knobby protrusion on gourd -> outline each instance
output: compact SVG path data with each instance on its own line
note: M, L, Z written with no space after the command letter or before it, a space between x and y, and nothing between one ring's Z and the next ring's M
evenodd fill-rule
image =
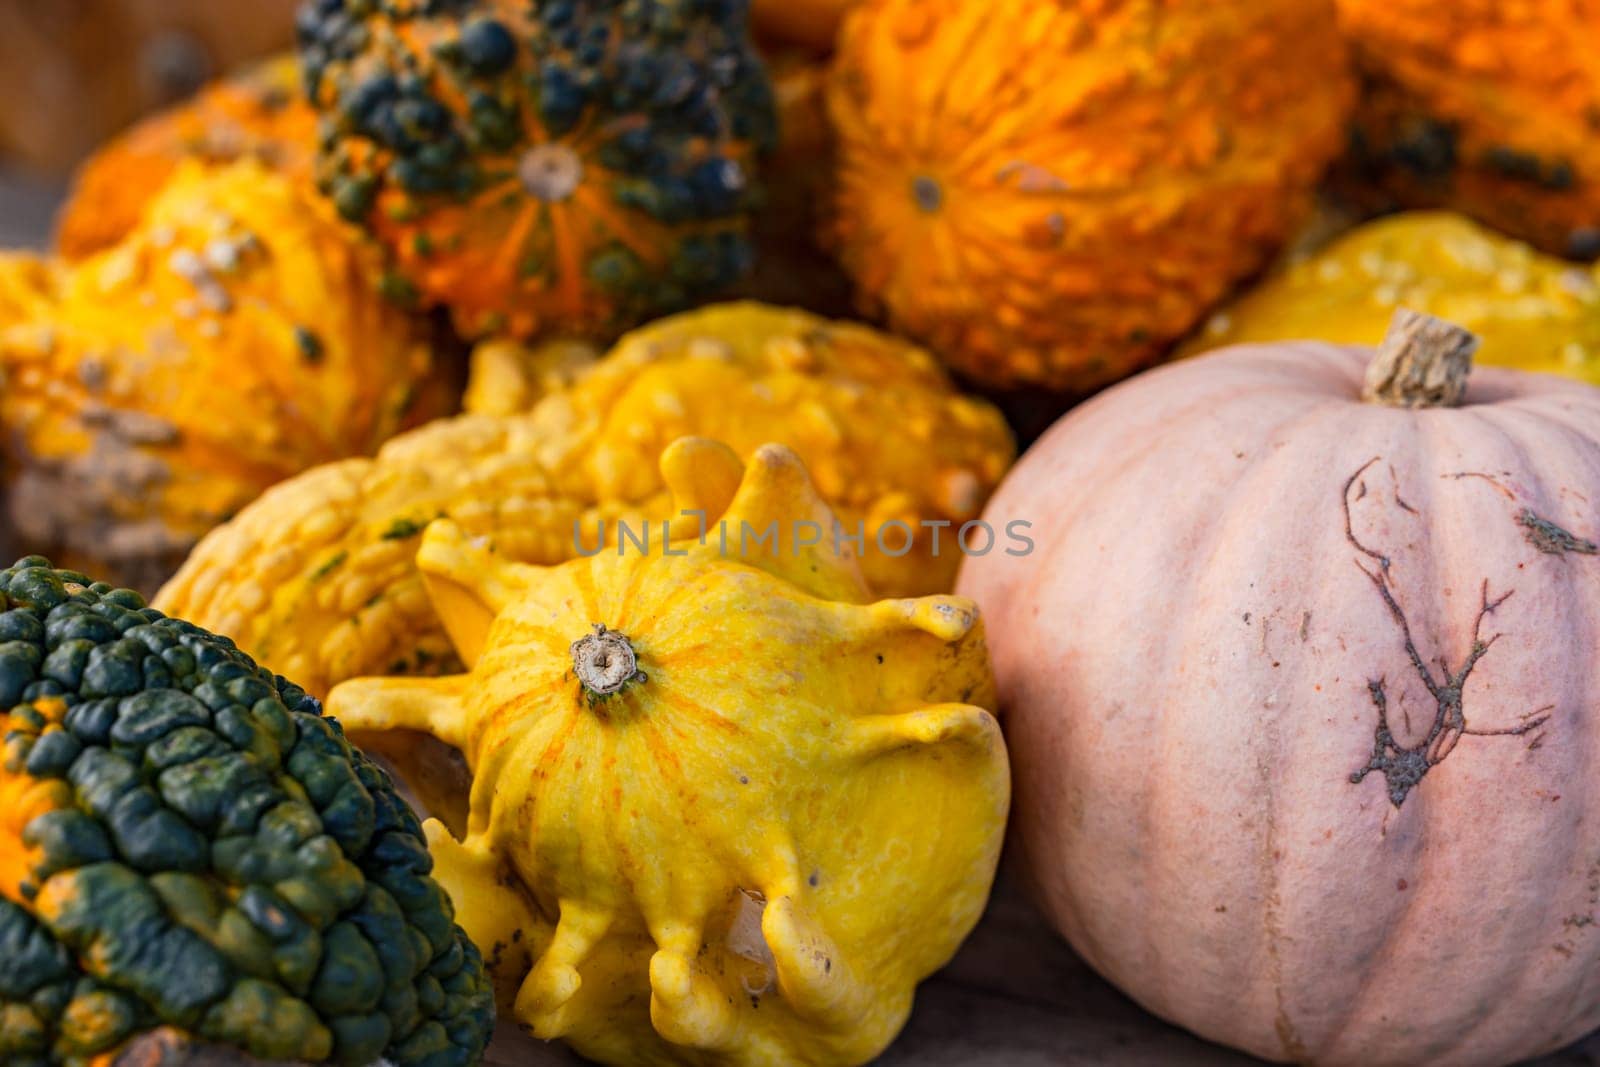
M1481 341L1469 331L1439 318L1405 308L1397 309L1386 336L1368 369L1363 390L1364 402L1409 408L1455 407L1463 403L1474 356Z
M636 653L627 636L595 623L594 632L572 643L570 647L575 672L591 702L618 694L629 684L649 681L647 675L638 669Z

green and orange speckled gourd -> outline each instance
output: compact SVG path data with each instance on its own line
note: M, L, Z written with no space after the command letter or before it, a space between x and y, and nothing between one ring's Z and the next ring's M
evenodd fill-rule
M832 237L864 305L980 383L1078 392L1108 384L1158 359L1239 281L1263 267L1312 209L1312 190L1344 145L1355 90L1330 0L1103 0L1091 3L1043 3L1038 0L865 0L845 18L828 93L839 146L839 185Z
M319 181L348 218L362 223L388 248L399 274L425 303L448 306L464 334L531 336L551 329L609 339L652 314L678 307L743 275L752 259L746 232L755 157L774 143L771 87L746 34L746 0L380 0L314 0L300 16L301 49L308 91L324 117Z
M585 350L564 344L530 354L495 344L501 394L527 405L437 422L390 441L373 460L351 460L318 468L275 488L203 541L157 598L158 607L234 637L251 654L322 696L333 683L355 676L448 671L455 658L414 566L416 539L428 523L444 514L475 536L492 538L507 559L554 564L577 554L574 522L591 548L602 520L607 541L616 544L619 523L671 517L656 460L679 436L713 436L744 454L772 439L795 448L849 533L865 532L864 572L882 596L948 592L961 557L953 542L961 524L975 518L1015 457L1015 444L994 407L958 393L931 354L871 328L753 304L730 304L674 316L631 333L603 360L584 368ZM882 528L888 552L879 549L873 534Z
M320 463L373 452L390 435L449 410L453 399L436 374L426 334L378 293L381 267L315 193L248 161L217 168L189 160L177 172L131 234L110 249L67 266L41 262L0 273L0 302L26 305L0 323L0 450L9 469L5 515L25 546L133 588L153 590L175 571L195 541L274 483Z
M1454 209L1554 254L1587 260L1600 259L1600 65L1594 60L1600 44L1600 3L1590 0L1339 0L1340 17L1365 84L1350 191L1365 200L1380 189L1404 206Z
M470 1067L478 1062L493 1025L493 993L479 953L454 922L452 904L433 877L418 821L381 770L362 755L302 689L261 669L227 640L147 608L139 596L29 558L0 572L0 1061L8 1067L105 1067L123 1048L158 1029L274 1060L365 1067L381 1057L397 1067Z
M951 596L873 602L850 552L800 544L796 523L832 524L795 453L774 445L756 450L746 472L724 445L686 438L661 456L661 479L674 489L678 510L709 516L707 537L694 517L674 523L670 542L541 568L512 563L448 521L430 526L417 556L433 599L471 673L440 679L356 679L334 690L328 707L359 739L391 733L431 736L461 751L473 777L459 834L438 820L426 825L437 874L457 902L463 926L489 957L503 1007L538 1038L562 1038L591 1059L623 1065L841 1065L865 1063L886 1046L909 1016L915 984L945 963L981 915L995 873L1009 801L1009 776L981 620L970 602ZM738 532L777 527L779 543L759 547Z

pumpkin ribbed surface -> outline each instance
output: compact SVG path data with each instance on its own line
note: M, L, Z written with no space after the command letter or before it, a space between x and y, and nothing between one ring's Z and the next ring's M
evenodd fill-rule
M391 441L376 458L330 465L279 486L203 542L157 600L161 606L231 635L257 658L302 680L317 695L337 681L363 674L434 673L454 659L415 568L416 539L428 522L445 515L475 536L491 537L506 558L549 565L577 555L575 522L587 549L596 545L602 520L607 543L616 545L622 519L634 529L672 517L655 460L672 440L690 434L711 435L744 454L768 440L783 441L800 454L849 535L866 530L862 566L879 593L904 595L947 591L959 562L954 528L975 517L1014 457L1014 444L998 411L957 393L930 355L876 331L797 312L737 303L678 316L635 332L595 366L544 377L553 360L499 353L506 388L533 405L525 414L473 415L436 423ZM875 532L898 521L917 535L909 547L899 526L888 528L880 551ZM923 529L922 520L955 526Z
M1110 391L1062 419L1015 470L990 506L996 515L1030 514L1040 525L1033 557L969 560L959 587L981 605L992 642L1017 793L1013 857L1055 925L1087 960L1149 1009L1207 1037L1283 1063L1497 1067L1561 1047L1600 1026L1600 825L1595 788L1597 649L1600 631L1600 388L1488 366L1465 377L1401 362L1374 404L1360 402L1372 349L1285 343L1241 347L1158 370ZM1388 407L1429 382L1467 388L1460 407Z
M313 170L317 123L315 112L302 100L298 64L293 56L283 56L208 87L192 100L146 119L100 149L81 167L57 224L57 251L67 258L78 259L114 245L136 226L141 215L184 159L193 158L220 165L249 157L280 173L308 180Z
M87 564L127 585L152 589L173 572L194 542L273 483L318 463L373 451L385 438L417 420L443 413L449 400L430 380L431 352L411 321L378 296L376 269L323 204L252 162L214 171L193 162L181 170L126 241L57 274L53 293L33 313L0 327L0 425L15 480L9 488L9 518L25 545L47 547L75 565Z
M1112 381L1155 359L1238 280L1259 268L1310 210L1310 190L1342 145L1352 93L1330 0L1241 0L1224 4L1179 0L1130 0L1068 5L1022 0L871 0L845 22L828 99L840 142L837 238L840 252L867 305L980 382L1086 389Z
M552 328L610 338L640 320L739 278L751 264L746 229L754 157L774 138L771 89L747 35L743 0L605 0L585 4L490 0L441 4L404 0L316 0L301 15L301 42L308 90L325 119L319 166L321 184L347 217L364 225L387 247L400 272L423 301L449 306L463 333L530 335Z
M1390 217L1361 226L1315 254L1292 263L1217 315L1182 350L1191 355L1235 344L1317 338L1339 343L1377 344L1398 306L1430 313L1470 329L1483 343L1477 359L1483 363L1576 378L1600 385L1600 279L1594 271L1549 257L1454 214L1417 212Z
M1600 258L1600 69L1593 60L1600 37L1600 4L1592 0L1450 0L1339 0L1340 17L1368 86L1360 117L1361 180L1380 182L1405 205L1454 208L1554 253L1586 259Z

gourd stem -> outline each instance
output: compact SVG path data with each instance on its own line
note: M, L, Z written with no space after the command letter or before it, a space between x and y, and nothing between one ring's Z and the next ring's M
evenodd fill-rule
M575 673L592 702L614 696L632 683L644 683L649 679L638 667L636 654L629 639L621 633L607 629L604 625L596 624L592 633L572 643L570 647Z
M1362 396L1365 402L1408 408L1457 407L1464 401L1474 355L1481 341L1468 330L1438 318L1403 307L1396 312L1386 336L1368 368Z
M525 153L518 164L518 176L524 188L529 194L546 203L561 203L571 198L582 184L585 174L584 161L573 148L558 142L537 145Z

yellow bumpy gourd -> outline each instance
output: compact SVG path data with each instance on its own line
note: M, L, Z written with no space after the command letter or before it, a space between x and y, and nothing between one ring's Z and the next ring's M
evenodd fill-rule
M179 167L135 227L117 245L73 263L10 259L0 270L0 450L15 473L6 486L5 516L26 548L147 593L172 575L198 540L274 484L323 463L371 454L389 437L449 411L455 400L445 375L438 374L426 329L380 294L381 264L314 194L251 160L214 168L190 159Z
M1600 276L1595 270L1548 256L1453 213L1415 212L1386 217L1356 228L1316 253L1293 260L1215 317L1180 350L1187 356L1234 344L1314 339L1335 343L1377 345L1383 338L1398 306L1425 312L1463 326L1481 339L1480 363L1562 375L1600 385Z
M471 673L442 679L358 679L335 688L328 709L357 737L427 734L461 750L473 776L463 832L427 823L436 876L456 900L459 920L492 961L502 996L523 1028L610 1063L861 1063L876 1055L905 1023L916 983L944 963L979 918L995 872L1010 793L1005 747L993 715L994 684L976 606L953 596L871 602L854 560L831 544L801 545L833 520L794 453L776 445L757 450L744 477L733 451L702 439L681 439L662 456L662 472L681 507L721 519L681 515L647 553L632 545L548 568L508 562L446 520L430 527L418 556L430 593ZM776 523L778 540L760 545L740 531L765 532Z
M669 517L671 502L656 464L666 446L685 435L716 438L744 455L772 440L795 449L848 532L863 531L862 569L873 590L895 597L949 592L961 559L952 545L961 525L976 518L1016 454L1004 417L988 403L960 394L930 354L883 332L802 312L738 302L662 319L627 336L602 360L582 345L553 344L531 352L501 343L480 348L467 416L439 421L389 441L376 457L321 466L272 489L202 541L157 599L157 608L235 639L254 659L321 697L340 680L382 674L436 674L456 669L447 640L414 566L418 537L429 522L444 517L496 543L505 558L548 566L576 556L575 523L589 545L603 522L606 536L616 538L619 522ZM900 554L906 527L916 536Z

